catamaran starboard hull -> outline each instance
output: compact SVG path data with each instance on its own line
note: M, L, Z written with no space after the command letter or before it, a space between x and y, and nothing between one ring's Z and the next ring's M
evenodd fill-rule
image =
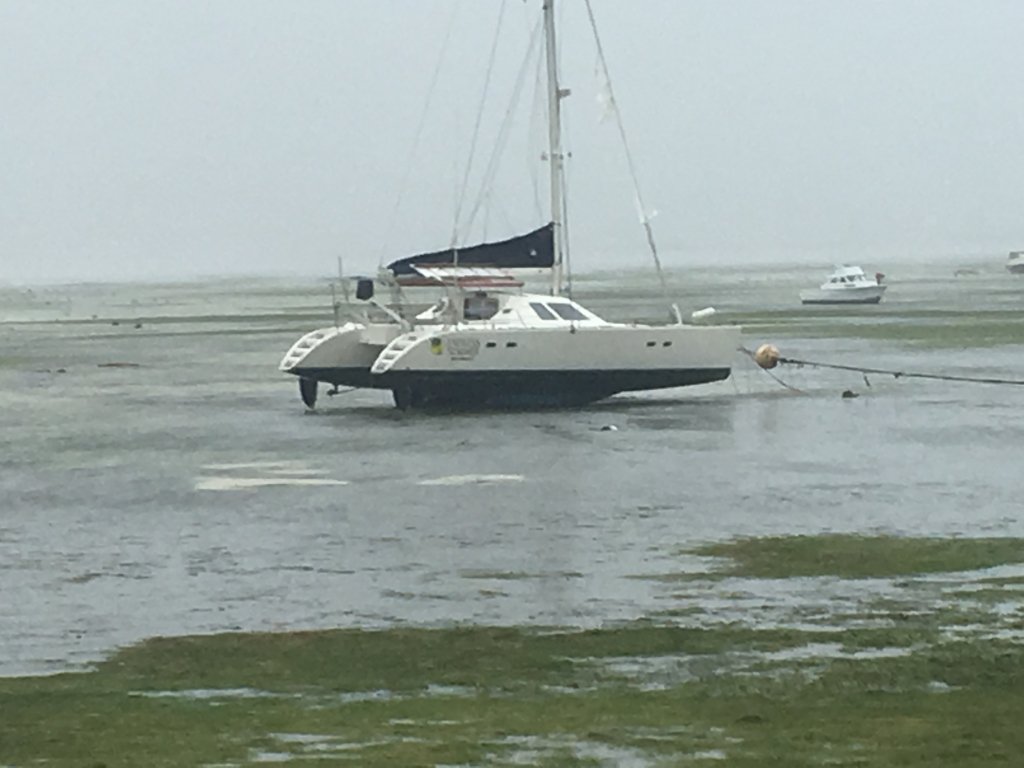
M371 375L369 370L339 369L296 369L291 372L303 381L317 381L336 385L392 390L399 408L525 408L568 407L586 405L622 392L654 390L710 383L727 379L730 374L730 367L648 370L587 370L575 371L553 370L449 371L394 371L380 375Z

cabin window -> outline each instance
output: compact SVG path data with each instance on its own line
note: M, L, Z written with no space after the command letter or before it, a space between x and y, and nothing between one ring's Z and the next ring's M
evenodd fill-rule
M536 314L543 320L555 320L556 318L554 314L544 304L537 302L531 302L530 305Z
M485 345L486 348L492 348L496 347L496 342L492 341L488 341Z
M672 341L664 341L662 344L663 347L668 347L672 345Z
M511 341L508 342L504 345L508 348L512 348L517 347L517 342Z
M552 303L548 306L563 319L568 320L587 320L588 318L573 305L566 303Z
M487 320L494 316L498 311L499 303L497 298L491 297L481 291L465 298L463 315L466 320Z

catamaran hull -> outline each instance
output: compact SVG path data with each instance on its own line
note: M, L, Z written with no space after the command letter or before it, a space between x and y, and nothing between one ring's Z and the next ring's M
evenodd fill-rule
M394 371L379 375L348 369L298 369L290 372L304 379L326 382L337 385L393 390L398 407L488 408L543 407L570 407L592 403L622 392L664 389L709 383L727 379L731 368L718 368L651 370L591 370L569 371L557 370L451 371Z
M281 364L281 370L301 378L303 399L310 408L315 401L310 388L320 381L336 386L391 390L398 408L498 408L579 406L623 392L665 389L703 384L727 379L740 341L740 330L734 327L648 326L607 325L598 327L524 328L503 329L496 325L469 327L418 326L406 332L353 323L336 328L321 329L304 336L290 349Z
M528 407L562 407L583 405L601 400L622 392L664 389L709 383L726 379L730 374L730 368L709 368L650 371L561 371L393 372L382 375L371 375L369 371L317 369L296 370L291 372L305 380L326 382L337 385L393 390L398 407L491 408Z
M457 373L435 372L428 374L402 373L388 374L392 390L411 395L411 406L506 408L511 407L569 407L589 404L622 392L664 389L719 381L728 377L731 372L727 369L694 369L651 371L516 371Z
M280 370L297 376L303 381L328 383L334 386L359 387L375 387L369 370L384 348L399 332L368 331L365 325L357 323L347 323L340 326L317 329L303 336L289 349L280 365ZM310 393L303 391L303 400L309 405Z

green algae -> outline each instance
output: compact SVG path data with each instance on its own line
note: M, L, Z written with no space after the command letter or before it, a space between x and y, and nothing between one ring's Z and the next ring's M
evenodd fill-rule
M1018 713L1024 709L1024 645L1015 639L1024 598L1016 576L974 578L975 591L962 586L964 572L1023 560L1024 549L1018 539L937 539L828 535L739 540L702 546L698 552L723 564L718 574L704 575L710 588L727 573L749 579L895 577L893 588L835 608L792 604L773 627L722 618L686 605L651 618L593 629L462 626L435 629L404 627L373 631L351 629L282 633L240 633L151 639L121 650L88 672L0 680L0 765L115 766L245 765L293 760L325 766L467 766L527 764L539 766L671 766L718 761L737 766L918 766L932 768L1011 765L1024 748Z
M755 330L766 336L813 338L858 338L875 341L889 341L930 348L980 348L1022 343L1021 325L1024 320L1024 311L1017 309L998 309L973 311L883 307L786 310L737 313L729 318L750 331Z
M990 587L979 589L964 589L951 592L946 596L960 600L974 601L986 603L999 603L1024 599L1024 592L1019 587L1015 588Z
M718 575L773 578L812 577L831 576L845 578L887 578L906 575L969 571L1024 561L1024 538L946 538L870 536L851 534L827 534L815 536L771 537L741 539L707 544L694 550L694 554L723 558L728 561Z
M244 765L276 759L316 759L317 765L500 765L526 761L537 766L615 765L615 754L637 765L682 765L704 756L741 766L784 765L960 766L1001 764L1024 749L1017 718L1024 700L1024 647L996 640L940 643L895 657L822 659L812 677L799 673L799 664L772 676L731 672L724 662L735 648L760 642L757 630L696 630L684 632L643 624L584 632L551 632L481 627L441 630L343 631L166 638L127 648L88 673L0 680L0 760L13 765L42 761L51 766ZM622 675L602 679L585 670L622 653L649 655L669 652L688 657L697 652L708 656L706 673L657 686ZM794 630L788 640L794 644L814 637Z
M15 369L25 367L31 362L30 358L23 356L0 355L0 369L8 368Z
M1019 576L993 577L987 577L979 580L979 584L1008 587L1024 587L1024 575Z

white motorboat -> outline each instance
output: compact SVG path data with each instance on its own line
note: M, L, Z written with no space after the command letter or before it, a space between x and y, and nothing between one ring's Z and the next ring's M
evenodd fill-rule
M878 272L871 278L858 266L844 266L838 267L819 288L801 291L800 296L802 304L872 304L879 303L887 287L883 284L884 274Z
M1019 274L1024 274L1024 251L1011 251L1006 264L1007 269L1012 273Z
M433 406L492 407L575 406L623 392L693 385L727 379L740 341L740 327L685 324L673 303L675 321L664 326L608 322L575 301L565 289L568 240L565 226L560 108L569 91L560 87L556 55L553 0L543 1L543 20L547 76L548 148L551 222L531 232L501 241L444 250L400 259L383 268L376 279L358 279L355 305L362 310L349 320L307 333L288 350L279 369L298 377L302 399L309 408L315 405L319 384L390 390L399 409ZM550 272L551 293L526 293L521 276ZM410 301L409 292L432 286L440 297L426 310ZM659 275L660 269L649 221L643 221ZM377 300L378 288L389 300Z

